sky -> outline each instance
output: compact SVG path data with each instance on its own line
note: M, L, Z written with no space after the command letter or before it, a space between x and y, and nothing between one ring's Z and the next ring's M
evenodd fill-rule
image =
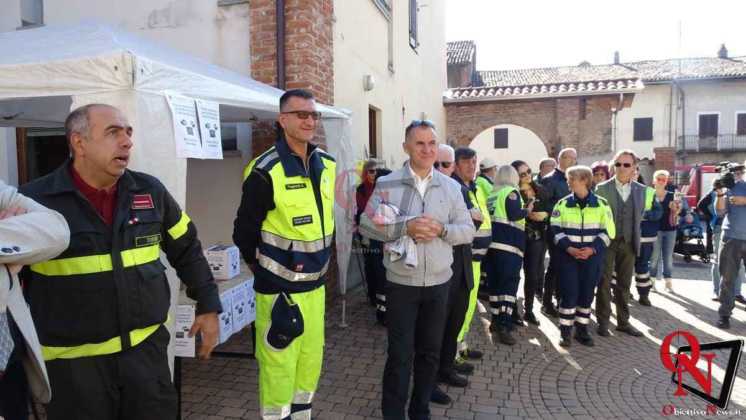
M420 0L421 4L433 1L446 1L446 39L450 41L470 39L477 43L477 70L493 70L574 65L586 60L593 64L607 64L613 62L614 51L619 51L622 62L652 59L716 56L721 44L725 43L730 56L746 56L746 0L740 0L594 0Z

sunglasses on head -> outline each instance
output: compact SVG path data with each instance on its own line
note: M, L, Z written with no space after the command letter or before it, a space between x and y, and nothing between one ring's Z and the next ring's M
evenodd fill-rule
M431 128L435 128L435 126L433 122L429 120L419 120L415 119L414 121L413 119L409 125L409 129L410 128L425 126Z
M620 167L629 168L633 166L631 163L626 163L616 162L615 165L615 167Z
M281 114L295 114L299 119L304 120L308 119L310 116L313 120L318 121L321 117L321 113L317 111L302 111L298 110L300 111L291 111L281 112Z
M450 168L450 167L453 163L454 162L449 162L443 161L441 162L438 161L434 162L434 167L437 169L441 167L441 166L446 169Z

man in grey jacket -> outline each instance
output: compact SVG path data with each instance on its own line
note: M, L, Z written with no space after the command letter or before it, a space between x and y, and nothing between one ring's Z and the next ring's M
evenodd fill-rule
M50 402L51 391L39 342L30 313L23 296L17 274L23 266L47 260L56 256L67 248L70 235L67 223L61 215L17 193L16 189L0 182L0 418L15 419L26 419L27 415L29 388L35 401L43 403Z
M414 385L408 412L410 419L429 419L429 400L435 383L444 329L453 256L452 246L471 243L475 229L461 194L460 187L455 181L433 169L437 154L437 141L434 126L429 120L415 120L406 129L403 147L410 159L404 167L380 179L377 184L365 212L361 216L361 231L367 236L383 242L392 242L407 237L415 242L416 265L407 264L410 258L393 259L391 253L385 251L384 256L387 278L385 289L387 298L388 356L384 372L382 408L383 419L405 419L405 409L414 359ZM395 212L393 223L382 223L379 206Z
M637 337L642 336L641 332L632 327L629 322L629 300L631 281L634 271L635 257L640 253L641 222L646 215L646 187L632 179L637 163L637 157L633 151L626 149L616 153L613 161L615 173L614 177L596 186L597 195L606 199L612 211L616 228L616 236L607 250L604 270L597 290L596 309L599 336L609 336L608 328L611 311L611 288L615 290L614 299L616 308L617 324L616 330ZM616 284L611 285L615 273ZM661 207L655 201L653 206Z

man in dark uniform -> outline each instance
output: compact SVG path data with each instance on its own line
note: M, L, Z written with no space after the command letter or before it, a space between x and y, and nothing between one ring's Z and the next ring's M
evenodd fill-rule
M570 194L565 171L576 164L577 160L577 151L573 148L566 148L561 150L558 156L558 167L542 179L541 183L547 191L549 196L549 209L553 208L562 198ZM558 312L552 300L557 291L558 282L557 279L558 274L556 270L557 260L556 254L557 250L552 237L551 232L547 232L546 239L550 257L549 265L546 272L542 297L543 304L541 310L545 315L553 317L558 317Z
M37 328L52 388L52 399L47 408L47 419L173 419L177 414L177 394L172 384L166 349L170 338L166 326L170 304L170 288L160 256L162 250L187 288L187 295L197 301L196 318L189 335L201 333L203 342L198 355L207 359L217 342L219 328L217 314L222 310L217 289L197 236L196 228L163 185L155 177L127 169L132 145L132 128L121 111L108 105L93 104L74 109L64 124L73 158L52 173L21 187L23 194L62 214L70 225L71 237L69 247L55 259L31 265L24 272L32 315Z

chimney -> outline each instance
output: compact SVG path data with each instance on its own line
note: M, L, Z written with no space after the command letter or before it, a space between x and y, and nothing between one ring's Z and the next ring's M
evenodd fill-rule
M615 51L614 54L614 59L613 63L616 65L620 64L620 55L619 51Z
M722 59L727 59L728 57L728 51L724 44L721 44L721 46L718 52L718 57Z

